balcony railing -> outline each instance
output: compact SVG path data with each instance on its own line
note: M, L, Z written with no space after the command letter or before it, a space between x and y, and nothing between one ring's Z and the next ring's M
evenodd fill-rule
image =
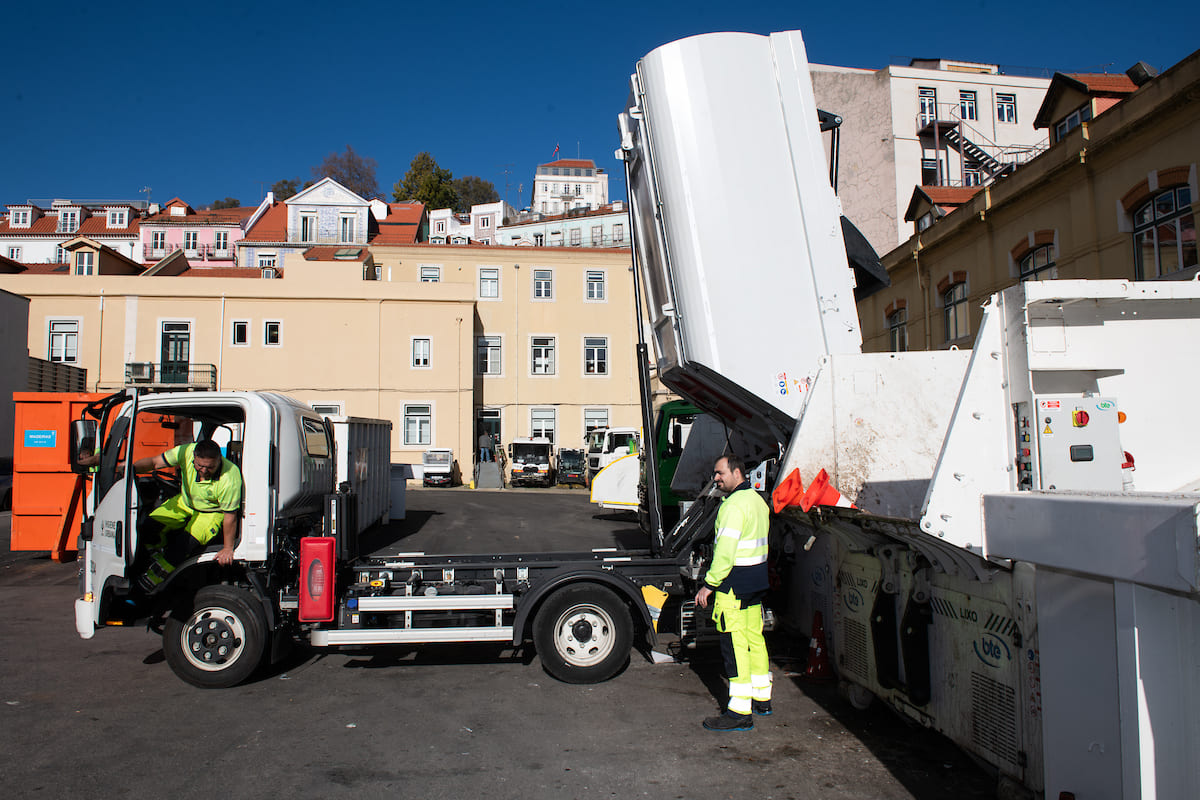
M234 257L234 248L230 246L221 247L211 244L196 245L195 247L188 247L175 243L157 247L145 243L143 261L157 261L182 248L189 259L197 259L207 261L232 261Z
M126 385L150 389L173 390L216 390L216 366L211 364L167 362L162 363L148 362L126 362L125 367L125 381Z

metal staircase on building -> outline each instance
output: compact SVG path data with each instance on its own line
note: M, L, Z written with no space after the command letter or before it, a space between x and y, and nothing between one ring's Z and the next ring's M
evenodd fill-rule
M941 133L941 139L957 149L966 160L973 161L991 177L996 177L1012 170L1016 166L1011 163L1006 164L999 161L977 144L961 134L958 125L952 125L945 128Z

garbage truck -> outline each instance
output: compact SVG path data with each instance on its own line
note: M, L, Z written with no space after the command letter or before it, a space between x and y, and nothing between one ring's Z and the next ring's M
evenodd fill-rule
M861 708L876 700L916 723L937 730L992 772L1003 790L1039 797L1199 797L1200 731L1200 466L1200 427L1167 408L1196 395L1200 374L1179 359L1179 345L1200 336L1200 286L1197 282L1055 281L1021 283L989 299L973 350L863 354L854 299L888 279L876 266L855 263L817 131L834 117L815 108L802 35L794 31L768 35L707 34L662 46L638 62L618 128L630 199L637 290L650 341L639 343L663 384L718 422L720 444L759 469L773 506L770 561L777 588L771 601L782 630L819 645L848 700ZM694 536L712 499L700 497L673 527L663 525L657 492L647 492L652 537L669 543ZM730 237L768 217L773 223L770 237ZM694 427L682 456L708 439Z

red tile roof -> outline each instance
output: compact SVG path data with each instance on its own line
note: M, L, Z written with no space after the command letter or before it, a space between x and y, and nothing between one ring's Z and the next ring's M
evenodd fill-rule
M246 233L241 241L254 242L285 242L287 238L287 206L282 202L275 202Z
M384 219L374 221L379 230L369 242L373 245L399 245L416 243L421 231L421 224L425 218L425 205L419 202L409 202L405 203L388 203L389 213Z
M1104 74L1071 73L1065 75L1084 85L1088 93L1095 94L1130 94L1139 87L1126 75Z
M538 165L540 167L557 167L580 168L595 168L595 162L589 159L562 159Z
M179 276L195 277L240 278L247 278L262 279L261 270L254 268L214 267L190 267L181 272Z
M310 261L352 261L365 262L370 256L370 252L366 246L354 245L322 245L311 247L304 252L304 259ZM339 258L335 256L341 251L357 251L352 258Z
M981 190L981 186L959 187L937 186L916 186L904 217L905 221L916 221L918 211L923 202L938 208L942 211L943 215L965 204Z
M214 224L236 224L246 220L256 211L256 207L237 207L221 209L202 210L183 217L172 215L165 210L156 214L145 217L142 221L142 225L177 224L195 225Z
M58 217L54 215L46 215L34 220L29 227L10 227L8 216L0 221L0 233L15 236L32 235L61 237L73 235L104 236L138 235L140 220L132 215L127 215L127 226L112 228L108 227L108 217L104 213L79 220L77 229L69 234L57 231Z

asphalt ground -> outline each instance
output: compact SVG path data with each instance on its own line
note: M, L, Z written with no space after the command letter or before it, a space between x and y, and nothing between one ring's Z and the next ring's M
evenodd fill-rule
M702 718L717 712L725 693L716 652L702 650L686 661L655 664L637 652L624 672L602 685L580 686L560 684L541 670L534 652L490 645L391 648L353 653L300 651L237 688L215 691L198 690L177 679L164 662L158 635L142 629L103 629L89 642L77 638L72 618L78 564L51 562L46 554L8 551L8 512L0 514L0 781L5 797L97 798L106 797L473 798L785 798L956 799L993 797L995 782L943 737L906 722L877 704L865 712L854 710L834 686L803 681L807 643L772 637L775 714L758 718L751 732L713 733L700 728ZM415 489L408 493L408 513L373 544L399 551L488 552L640 545L633 518L592 508L583 490L512 490L488 492L457 489Z

